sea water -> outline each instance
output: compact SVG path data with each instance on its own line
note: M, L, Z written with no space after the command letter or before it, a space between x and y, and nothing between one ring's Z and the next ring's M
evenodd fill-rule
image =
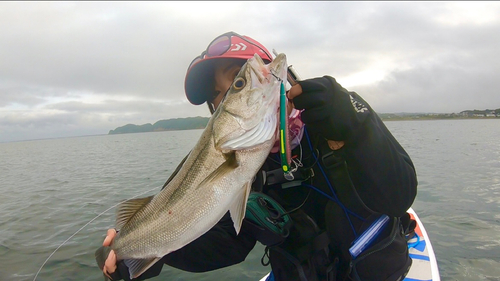
M94 251L101 245L107 229L113 227L116 209L106 210L122 201L139 195L146 196L157 193L165 181L196 142L203 130L190 130L118 135L107 135L4 143L0 144L0 280L32 280L49 256L60 246L41 269L36 280L102 280L102 275L95 262ZM384 122L410 155L415 165L419 182L418 194L413 207L425 225L436 253L442 280L500 280L500 120L436 120L432 121L393 121ZM271 269L260 264L264 247L258 243L244 263L207 273L191 273L164 266L161 275L152 280L257 280ZM97 219L85 225L99 215Z

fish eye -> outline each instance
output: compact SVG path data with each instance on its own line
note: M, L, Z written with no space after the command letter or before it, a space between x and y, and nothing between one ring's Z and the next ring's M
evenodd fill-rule
M233 88L236 90L240 90L245 87L246 83L245 79L240 77L236 79L233 84Z

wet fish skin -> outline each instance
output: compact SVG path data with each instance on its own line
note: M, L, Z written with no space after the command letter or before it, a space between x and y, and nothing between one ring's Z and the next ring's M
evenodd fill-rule
M123 260L129 268L130 276L135 279L162 257L188 244L202 235L214 226L229 209L236 233L238 233L245 214L246 204L252 180L268 156L277 136L280 85L286 78L286 56L280 53L270 64L265 65L261 58L257 55L247 61L238 74L223 101L211 118L200 138L177 174L163 190L154 196L126 201L119 206L117 211L116 226L119 231L110 247L115 251L118 260Z

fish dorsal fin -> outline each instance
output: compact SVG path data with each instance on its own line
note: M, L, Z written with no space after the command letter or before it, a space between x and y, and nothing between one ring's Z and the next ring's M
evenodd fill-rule
M198 185L198 188L205 186L211 186L213 182L214 182L218 181L221 177L225 176L236 169L239 165L236 159L236 156L234 152L232 152L224 154L226 161L224 162L209 175Z
M158 258L144 259L125 259L124 262L127 267L128 267L129 271L130 279L132 279L136 278L142 274L159 260L160 258L156 257Z
M122 203L118 206L117 211L115 224L116 230L120 230L142 207L150 202L154 196L148 196L150 197L131 199L126 201Z
M242 188L236 195L232 204L229 210L230 212L231 218L233 222L233 225L237 234L238 234L241 228L242 222L245 216L246 212L246 207L251 188L251 182L247 182Z

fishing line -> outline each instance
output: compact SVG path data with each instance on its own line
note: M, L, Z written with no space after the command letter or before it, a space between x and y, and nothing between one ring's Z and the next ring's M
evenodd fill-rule
M33 280L34 281L35 281L42 269L51 257L65 244L77 234L87 226L95 220L110 210L114 208L120 204L128 200L136 198L155 189L159 188L155 186L155 188L148 190L133 197L129 199L126 199L110 207L96 216L79 229L73 234L68 238L53 251L43 263L42 265L36 274Z

